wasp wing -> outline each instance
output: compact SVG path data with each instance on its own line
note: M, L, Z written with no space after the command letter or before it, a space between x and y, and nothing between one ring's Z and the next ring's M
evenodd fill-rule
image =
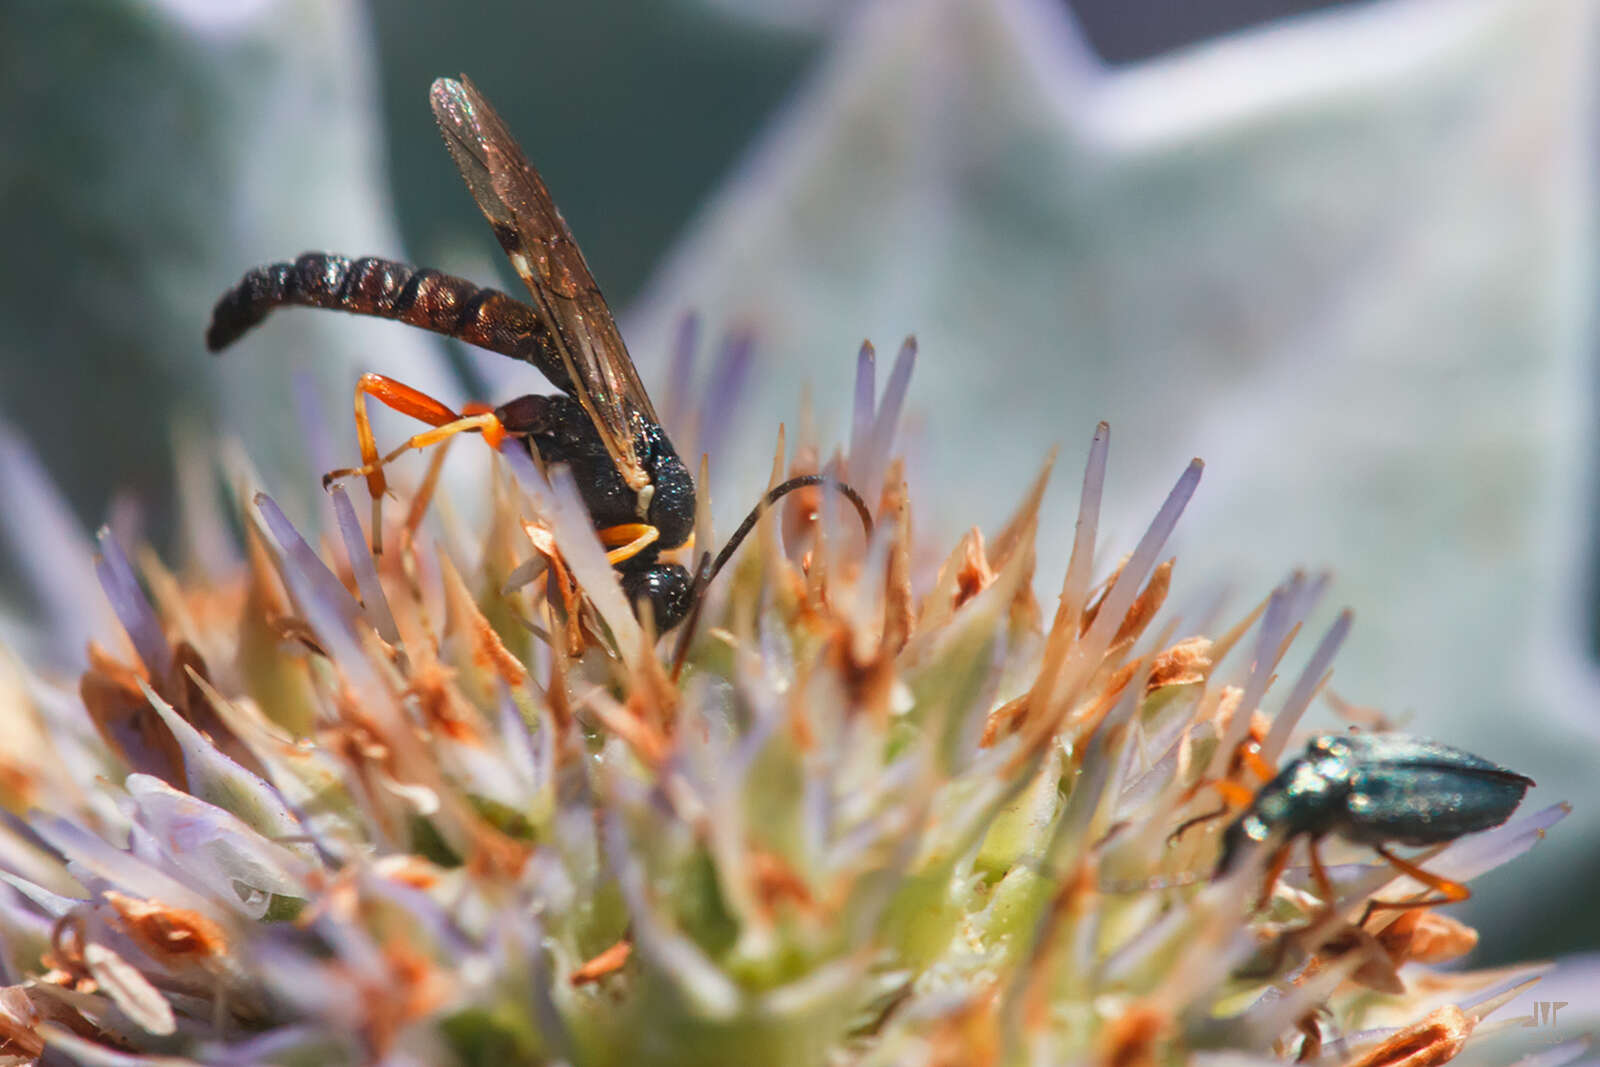
M574 239L538 173L526 159L498 115L472 83L463 77L460 81L441 78L432 85L430 101L447 148L510 261L531 292L533 306L550 325L576 394L625 480L636 491L651 483L633 444L646 423L659 422L606 303Z

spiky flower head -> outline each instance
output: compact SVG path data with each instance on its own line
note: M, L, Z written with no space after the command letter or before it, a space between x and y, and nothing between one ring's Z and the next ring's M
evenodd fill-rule
M479 529L425 517L430 475L374 557L348 496L333 491L331 542L314 546L233 461L237 558L170 569L102 532L96 569L123 633L89 648L87 669L68 682L11 660L0 790L13 817L0 826L0 1035L8 1059L112 1064L1062 1064L1252 1063L1292 1057L1371 1066L1448 1061L1533 969L1483 975L1430 969L1472 947L1472 930L1428 909L1381 910L1356 924L1369 898L1401 899L1420 890L1364 849L1337 855L1330 903L1299 863L1270 879L1258 855L1215 879L1219 799L1259 785L1259 764L1287 758L1351 619L1340 615L1293 678L1276 676L1325 584L1295 575L1243 619L1215 627L1167 612L1165 543L1201 476L1198 461L1185 470L1133 551L1117 562L1095 556L1110 435L1094 432L1070 549L1037 538L1049 464L997 533L970 532L930 566L893 444L914 350L907 344L878 399L870 350L863 351L849 445L827 468L870 494L877 520L870 540L826 491L773 508L738 565L712 591L681 676L625 603L570 479L509 446L493 464L490 517ZM1434 874L1463 880L1529 846L1562 812L1551 808L1427 856ZM680 442L717 426L716 409L663 403ZM1065 570L1052 611L1034 601L1035 559ZM804 441L773 475L816 466L817 442ZM697 543L715 543L703 497Z

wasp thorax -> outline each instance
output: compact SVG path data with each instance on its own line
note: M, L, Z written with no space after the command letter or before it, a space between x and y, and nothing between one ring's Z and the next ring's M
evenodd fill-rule
M644 434L652 482L637 495L639 510L644 520L659 531L659 545L664 548L673 548L686 542L693 531L695 510L695 486L689 471L658 427Z

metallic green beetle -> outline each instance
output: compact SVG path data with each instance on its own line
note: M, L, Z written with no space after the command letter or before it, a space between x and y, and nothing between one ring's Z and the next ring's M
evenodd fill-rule
M1439 844L1500 825L1510 817L1534 782L1525 776L1461 750L1432 741L1395 734L1319 735L1258 792L1246 810L1225 829L1215 876L1226 875L1253 844L1273 849L1261 897L1264 903L1287 860L1294 838L1308 838L1314 882L1322 898L1331 904L1334 893L1316 848L1323 837L1335 836L1370 847L1399 870L1439 893L1435 898L1394 903L1375 901L1367 909L1423 907L1467 899L1467 887L1426 871L1389 851L1389 845L1423 846Z

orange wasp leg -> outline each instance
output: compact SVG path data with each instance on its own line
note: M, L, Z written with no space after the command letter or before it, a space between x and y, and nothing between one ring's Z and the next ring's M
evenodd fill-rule
M382 553L381 498L388 489L382 467L407 451L429 447L461 432L480 431L493 449L506 438L506 430L491 408L481 404L467 405L460 415L443 403L417 389L381 375L369 373L360 378L354 391L354 413L362 464L357 468L335 470L323 476L325 485L338 478L363 475L373 502L372 535L374 553ZM395 411L429 424L435 429L412 437L401 447L384 456L379 454L366 402L368 398L376 400Z
M613 566L632 558L657 541L660 535L658 528L652 525L632 523L604 528L597 532L601 541L608 549L607 560Z
M1389 901L1373 900L1369 902L1358 925L1363 925L1373 912L1380 910L1406 910L1460 902L1470 898L1471 892L1466 886L1427 871L1412 863L1394 854L1382 846L1373 846L1375 851L1399 871L1437 892L1436 897L1405 901Z

